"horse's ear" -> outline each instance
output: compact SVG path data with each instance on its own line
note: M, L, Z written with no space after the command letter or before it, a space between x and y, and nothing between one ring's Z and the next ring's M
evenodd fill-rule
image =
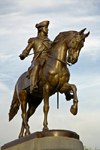
M86 29L85 27L83 30L79 31L80 36Z
M86 35L85 33L85 38L87 38L89 36L90 32L89 31Z

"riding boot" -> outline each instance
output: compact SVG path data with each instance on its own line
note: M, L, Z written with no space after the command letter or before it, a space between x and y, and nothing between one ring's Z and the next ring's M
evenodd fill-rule
M38 76L38 66L35 66L35 67L32 72L30 78L30 93L36 92L38 88L37 84Z

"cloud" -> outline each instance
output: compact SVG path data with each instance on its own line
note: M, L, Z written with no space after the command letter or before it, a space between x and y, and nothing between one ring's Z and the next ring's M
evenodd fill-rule
M27 46L27 42L29 38L37 35L37 29L35 28L35 24L41 21L46 20L50 20L49 31L49 36L52 41L60 32L64 31L75 30L79 31L85 27L88 29L84 32L86 33L90 30L90 34L86 41L84 47L80 54L78 63L70 67L68 67L71 75L70 83L75 83L78 89L79 107L79 112L77 116L71 115L69 110L73 102L72 101L66 102L64 94L60 96L60 110L56 110L56 94L50 98L50 109L48 117L49 125L50 129L58 129L58 128L76 131L80 136L84 145L88 147L96 147L100 148L99 135L99 128L100 120L98 116L100 116L99 109L100 104L99 100L100 78L100 30L100 14L99 10L100 2L99 0L86 0L88 1L80 0L74 0L73 2L70 0L45 0L36 0L19 0L15 1L9 0L4 0L0 2L1 9L0 10L0 21L1 19L0 28L0 42L1 40L0 49L0 98L0 113L1 127L0 131L2 138L1 145L9 141L14 140L18 136L21 124L21 111L19 111L14 120L10 123L8 123L8 112L12 98L13 93L16 82L20 75L27 70L30 65L33 56L28 57L23 61L20 60L18 56L23 50ZM38 108L36 112L30 120L31 132L42 130L43 124L43 102ZM4 133L6 130L6 136Z
M4 85L5 84L0 83L0 91L5 92L3 91L9 92L8 88Z
M2 6L0 10L0 15L3 15L10 14L10 13L18 11L17 9L18 8L14 6L16 6L16 1L13 1L13 2L10 0L3 0L5 1L0 1L0 6Z
M12 54L8 55L3 55L5 54L0 53L0 61L3 62L8 60L14 56Z
M86 91L87 88L91 88L95 86L99 86L100 84L100 75L99 74L95 74L91 75L92 74L89 75L88 73L88 75L84 77L85 76L81 74L79 79L78 80L76 76L76 80L77 80L79 85L79 89L85 89Z

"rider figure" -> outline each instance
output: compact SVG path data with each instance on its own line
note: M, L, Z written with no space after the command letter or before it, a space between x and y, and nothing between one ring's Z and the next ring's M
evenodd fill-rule
M38 34L37 37L30 38L28 41L28 44L26 48L24 49L26 50L23 50L22 54L19 55L20 59L22 60L26 57L27 57L32 48L33 48L34 52L34 56L32 61L31 64L32 62L30 69L31 70L30 77L30 93L32 93L35 88L36 91L38 87L37 84L38 79L39 75L39 71L40 67L42 67L46 59L46 54L47 56L48 51L51 47L51 43L52 43L48 37L48 29L49 21L45 21L41 22L35 26L38 30Z

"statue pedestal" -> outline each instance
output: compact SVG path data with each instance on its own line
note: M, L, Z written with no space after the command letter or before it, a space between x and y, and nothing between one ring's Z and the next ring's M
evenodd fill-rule
M2 149L0 150L84 150L83 144L82 143L79 139L79 137L75 132L64 130L48 130L50 131L37 132L27 136L11 142L6 144L0 148Z

